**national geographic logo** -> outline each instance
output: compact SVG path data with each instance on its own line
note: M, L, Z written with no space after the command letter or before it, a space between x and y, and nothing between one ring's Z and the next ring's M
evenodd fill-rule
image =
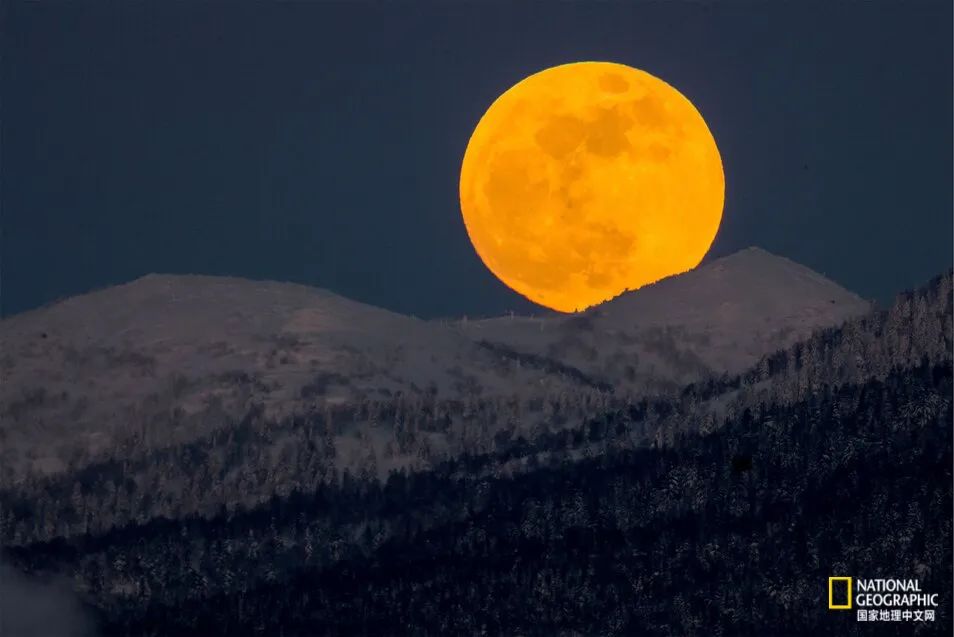
M840 577L828 577L828 608L831 610L848 610L852 609L852 577L838 576Z
M828 610L851 610L857 607L857 622L882 621L935 621L938 603L938 594L925 592L919 579L868 579L845 576L828 577Z

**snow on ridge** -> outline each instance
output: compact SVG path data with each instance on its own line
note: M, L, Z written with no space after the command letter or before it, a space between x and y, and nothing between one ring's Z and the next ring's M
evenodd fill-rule
M790 318L799 315L823 316L839 322L841 316L851 316L870 310L870 303L808 268L786 258L774 255L762 249L752 247L713 261L688 272L624 294L591 310L595 313L619 320L631 320L646 324L693 324L710 322L714 320L748 322Z
M94 450L106 446L116 431L160 423L187 439L214 425L218 412L237 415L253 403L264 404L270 416L337 402L384 399L395 394L434 394L443 399L559 393L579 389L582 377L593 387L610 387L618 394L643 394L676 388L710 374L739 370L821 327L830 327L867 310L865 301L798 264L758 249L748 249L628 294L581 314L502 318L467 322L423 321L300 284L198 275L149 275L121 285L84 294L0 321L1 404L20 405L18 418L0 418L0 434L17 430L23 449L39 452L55 468L63 463L48 446L50 437ZM0 463L13 461L13 448L0 451Z
M497 318L481 322L480 337L524 353L555 358L595 378L609 380L622 391L645 392L696 380L706 375L741 371L763 356L809 336L814 330L835 326L871 310L868 302L803 266L758 248L749 248L701 266L693 270L626 293L581 313L534 319Z

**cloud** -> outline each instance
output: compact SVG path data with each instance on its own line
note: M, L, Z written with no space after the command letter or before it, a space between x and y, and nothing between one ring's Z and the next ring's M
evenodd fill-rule
M49 580L25 576L11 566L0 563L0 637L91 637L96 634L95 624L91 615L82 605L76 595L62 579Z

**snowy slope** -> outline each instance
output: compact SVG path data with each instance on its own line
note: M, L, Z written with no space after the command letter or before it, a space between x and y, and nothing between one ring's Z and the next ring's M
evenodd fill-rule
M542 318L502 318L483 321L470 331L475 338L505 344L515 350L556 358L589 374L633 391L682 385L708 373L738 372L755 363L763 355L788 346L818 329L838 325L869 310L871 304L806 267L758 248L749 248L689 272L625 294L576 316L554 315Z
M0 415L0 438L9 441L0 453L28 450L50 460L48 469L61 469L63 454L55 446L69 447L77 436L83 437L83 447L94 451L109 444L116 430L158 429L169 442L191 438L245 412L252 403L263 403L271 418L333 402L384 399L397 393L434 393L448 399L483 393L511 393L514 387L534 386L544 392L573 384L556 376L543 377L535 370L513 369L450 326L443 326L361 304L321 290L294 284L203 276L150 275L132 282L66 300L0 322Z
M434 395L439 400L465 400L470 397L554 395L578 390L637 395L673 389L709 374L742 370L765 354L787 346L818 328L836 325L867 310L869 304L808 269L757 249L750 249L626 295L581 314L452 322L424 321L355 302L325 291L294 284L204 276L149 275L136 281L76 297L0 321L0 464L16 467L25 463L48 470L63 469L76 447L95 452L112 444L118 432L141 431L165 445L194 438L245 413L251 404L263 404L270 418L322 407L326 404L388 399L399 392L406 396Z

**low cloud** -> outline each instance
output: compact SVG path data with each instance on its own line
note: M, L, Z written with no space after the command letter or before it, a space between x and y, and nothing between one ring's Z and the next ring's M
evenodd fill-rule
M44 579L26 576L7 564L0 563L0 637L93 637L96 633L95 624L90 614L82 605L76 595L62 579Z

